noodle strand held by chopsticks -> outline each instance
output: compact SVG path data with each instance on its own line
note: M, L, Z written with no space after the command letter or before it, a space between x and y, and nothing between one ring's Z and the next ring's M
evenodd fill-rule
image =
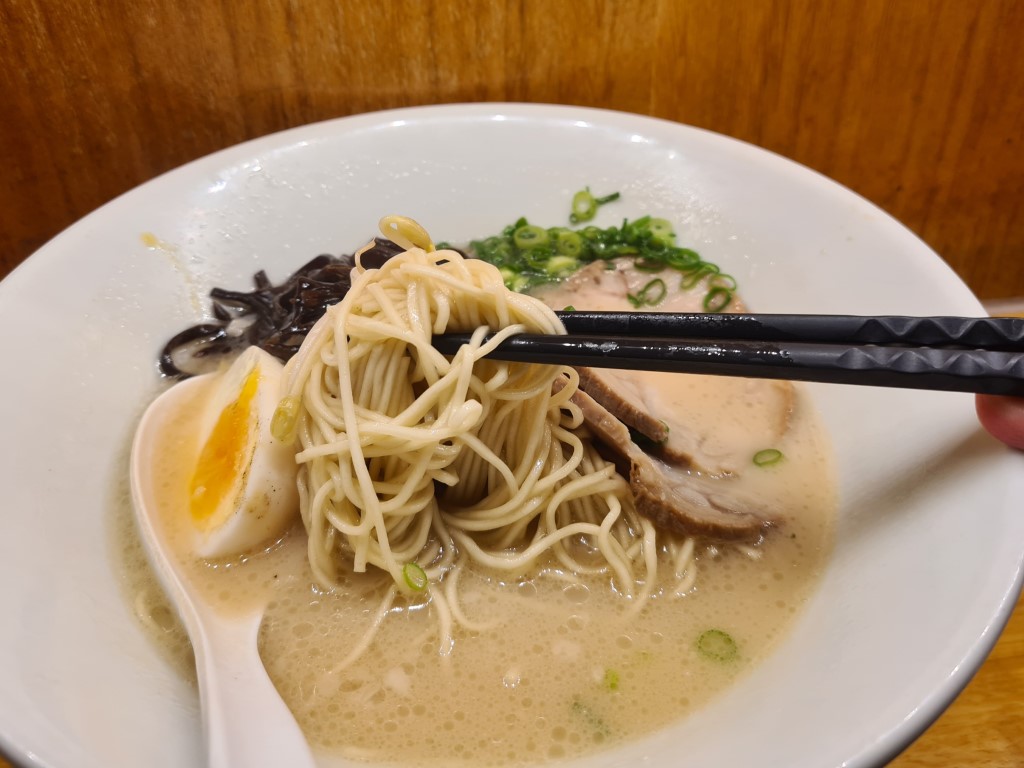
M346 572L378 568L389 572L399 592L415 593L402 574L407 564L416 563L434 584L469 561L494 569L528 574L555 565L580 575L608 573L618 590L642 605L656 581L659 545L652 525L635 513L626 483L587 441L573 431L583 419L570 399L579 384L576 372L566 367L497 362L484 357L489 346L514 333L564 333L554 312L538 300L507 291L497 267L453 252L412 247L375 269L353 268L351 289L340 303L329 308L286 367L285 401L299 404L296 423L301 515L308 534L309 562L320 583L334 586ZM432 594L442 620L442 645L448 645L452 622L466 622L453 580L447 589ZM444 358L431 345L433 333L477 331L453 359ZM693 573L692 553L676 564L677 572ZM559 377L568 383L553 395L551 386ZM499 336L482 347L487 327Z

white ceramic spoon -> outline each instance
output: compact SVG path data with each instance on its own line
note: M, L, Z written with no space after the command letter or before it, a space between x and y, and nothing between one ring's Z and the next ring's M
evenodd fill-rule
M179 383L161 395L146 410L136 432L131 452L130 473L133 504L141 538L151 562L185 626L193 646L197 670L206 749L209 768L304 768L316 766L310 749L296 721L269 678L257 650L257 634L264 610L219 612L190 581L184 567L159 532L155 494L160 492L156 467L165 434L181 408L203 383L202 376Z

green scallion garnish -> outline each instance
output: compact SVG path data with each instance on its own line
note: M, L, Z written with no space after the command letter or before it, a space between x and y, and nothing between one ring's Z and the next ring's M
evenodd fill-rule
M664 271L669 266L667 262L663 260L646 256L642 256L634 259L634 266L638 271L655 273Z
M595 197L588 187L574 194L570 218L571 223L578 223L592 220L596 214L599 206L619 199L621 193L615 192L603 197Z
M696 643L698 651L708 659L721 662L731 661L738 656L738 647L734 639L727 633L718 629L710 629L701 634L698 638Z
M295 438L301 403L300 397L294 395L290 395L283 398L276 407L271 420L271 434L278 441L286 444L292 442Z
M653 239L667 246L672 244L675 238L675 234L671 224L666 219L658 218L652 218L649 222L648 227Z
M555 237L555 247L558 254L566 256L578 257L583 248L583 240L579 234L567 229L559 229Z
M731 303L733 296L732 291L722 286L713 286L705 295L703 301L703 306L706 312L713 313L717 313L722 311Z
M605 670L603 681L603 684L606 689L613 692L619 690L620 679L619 674L616 670L610 668Z
M409 562L404 565L402 570L403 578L407 586L414 591L421 592L425 590L429 582L427 575L423 568L418 564L414 562Z
M656 278L645 285L637 295L627 294L627 298L633 307L655 306L663 300L667 294L667 287L664 281L660 278Z
M513 241L516 246L521 249L533 249L547 245L549 239L547 230L537 226L525 224L516 229L513 234Z
M709 275L716 275L721 271L717 266L708 262L699 261L693 268L684 271L687 273L681 281L681 287L688 290L693 288L705 277Z
M710 279L709 283L713 286L725 288L730 291L734 291L737 287L737 283L734 277L728 274L720 272Z
M631 258L637 271L660 274L667 282L666 269L681 272L680 287L689 291L706 279L704 306L706 311L721 312L732 303L736 282L731 276L721 273L717 265L704 261L695 250L675 246L675 233L666 219L643 216L634 220L623 220L621 225L601 228L591 224L575 230L567 227L542 228L523 218L504 228L500 234L470 243L470 249L475 256L498 266L507 288L525 293L540 285L560 280L581 267L602 260L610 271L616 268L615 258ZM617 193L603 197L594 197L587 188L575 196L573 221L586 221L593 217L599 205L620 197ZM661 301L662 288L659 283L649 284L646 290L629 298L634 307L653 306Z
M564 255L556 255L549 258L544 267L545 272L552 276L557 276L562 275L576 271L579 266L579 262L575 257Z
M667 287L663 279L657 278L647 283L639 293L638 298L643 305L654 306L661 302L667 296Z
M667 265L675 269L685 272L694 269L703 263L698 253L690 249L684 248L675 248L665 254L665 261Z
M763 467L774 465L781 461L784 457L783 453L777 449L771 448L759 451L753 455L752 461L755 465Z

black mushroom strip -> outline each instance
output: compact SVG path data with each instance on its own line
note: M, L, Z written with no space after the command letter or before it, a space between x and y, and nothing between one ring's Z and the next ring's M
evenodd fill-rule
M168 341L160 354L159 369L167 377L183 378L214 370L219 364L249 346L257 346L285 362L293 356L312 327L324 314L328 307L341 301L351 285L350 276L355 257L348 255L337 257L327 254L318 256L299 269L280 285L273 285L263 270L254 274L254 290L247 292L215 288L210 291L213 319L183 330ZM360 263L367 268L376 268L403 249L388 240L375 238L373 245L360 255Z

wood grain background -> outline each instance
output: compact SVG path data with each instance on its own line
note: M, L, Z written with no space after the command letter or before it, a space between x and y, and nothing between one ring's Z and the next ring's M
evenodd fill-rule
M1024 33L1024 3L1014 0L573 0L435 0L262 0L248 3L153 0L5 0L0 6L0 276L70 223L111 198L162 171L236 142L311 121L396 106L448 102L495 100L569 103L645 113L715 130L779 152L839 180L904 221L950 263L983 299L1024 295L1024 60L1018 49Z
M700 126L764 146L837 179L901 219L945 258L983 299L1024 295L1024 6L1019 0L459 0L258 0L254 2L167 0L3 0L0 9L0 277L68 224L106 201L155 175L212 151L273 131L321 119L398 106L465 101L556 102L634 111ZM967 765L1024 766L1024 617L1020 610L979 676L937 725L896 762L902 767Z

